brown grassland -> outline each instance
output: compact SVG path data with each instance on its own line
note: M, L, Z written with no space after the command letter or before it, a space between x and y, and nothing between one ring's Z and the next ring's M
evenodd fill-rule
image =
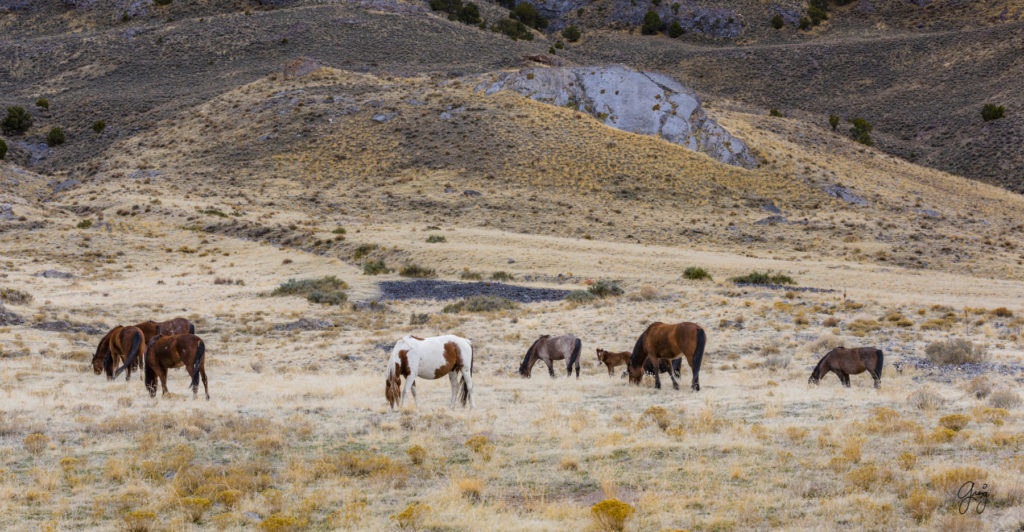
M25 321L0 324L0 528L15 530L697 530L832 529L1019 530L1024 523L1024 409L1021 403L1024 248L1021 195L920 166L859 144L804 117L771 118L739 100L717 97L706 112L749 145L763 163L752 171L726 166L667 142L608 128L580 113L503 93L486 96L473 89L490 74L385 74L325 68L293 80L274 73L175 111L153 110L146 129L65 156L69 166L47 176L0 162L0 202L12 204L14 218L0 221L0 319L16 314ZM168 395L151 399L137 379L108 382L89 365L102 329L177 315L192 320L206 344L211 401L192 400L185 371L171 371ZM370 275L375 264L384 269L416 265L434 269L442 280L507 271L518 285L581 290L597 279L620 283L625 294L586 302L540 302L480 313L444 313L445 300L377 302L380 280L402 280L394 271ZM474 342L476 410L448 410L448 383L420 380L418 405L389 413L383 394L385 346L409 334L459 334ZM598 364L594 349L627 350L650 321L695 321L709 332L699 394L684 391L630 385ZM538 365L528 381L515 373L526 348L539 334L569 332L583 339L582 378L551 380ZM814 388L806 381L819 357L838 345L877 345L887 356L880 391L861 373L846 390L832 374ZM268 295L284 281L328 276L345 281L348 304L324 306L301 297ZM727 279L754 271L784 273L799 283L791 290L737 285ZM981 365L945 368L926 363L930 350L952 351L963 339ZM969 480L991 493L983 513L959 514L956 491ZM332 323L316 331L281 328L304 317ZM50 182L72 176L84 183L55 194ZM861 205L826 193L837 185L865 200ZM360 24L387 24L396 20L359 11ZM705 267L712 280L687 280L687 267ZM244 24L248 13L226 9L216 17ZM41 276L52 269L72 277Z

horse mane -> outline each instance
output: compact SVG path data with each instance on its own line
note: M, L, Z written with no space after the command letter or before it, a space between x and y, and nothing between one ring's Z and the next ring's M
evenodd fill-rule
M812 371L812 377L816 377L820 379L822 376L820 372L820 368L821 368L824 362L835 350L835 348L827 353L821 358Z
M634 367L640 367L642 363L642 358L646 357L646 352L643 346L643 343L651 327L650 325L639 337L635 345L631 354L627 368Z
M523 361L519 369L520 375L526 375L527 368L529 361L536 351L537 346L541 341L550 335L542 335L533 343L527 351Z

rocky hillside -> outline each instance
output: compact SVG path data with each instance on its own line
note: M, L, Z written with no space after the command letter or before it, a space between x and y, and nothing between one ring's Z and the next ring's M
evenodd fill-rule
M742 140L733 136L706 115L696 94L678 81L662 74L636 71L622 66L607 67L533 68L498 75L493 82L481 84L478 89L490 94L503 90L512 90L533 100L586 112L606 125L628 132L659 136L671 142L708 155L723 163L750 168L756 165L756 161Z

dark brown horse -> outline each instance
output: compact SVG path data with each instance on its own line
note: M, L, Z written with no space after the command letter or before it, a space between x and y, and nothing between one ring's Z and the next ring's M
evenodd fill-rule
M611 352L598 348L597 355L598 360L607 366L609 377L613 376L613 371L615 367L622 365L627 364L631 355L630 351L618 352ZM668 372L671 369L677 378L680 376L681 364L681 358L672 361L670 366L667 361L662 361L659 368L660 373ZM649 359L644 361L644 372L654 376L654 368Z
M158 377L164 394L168 393L166 383L167 373L170 369L184 366L191 378L191 387L195 396L197 396L199 379L202 378L206 399L210 398L204 364L205 345L202 339L192 334L179 334L167 336L158 336L148 347L144 366L145 378L145 385L151 396L155 397L157 389L156 382ZM116 371L115 376L133 362L130 358L127 363Z
M148 346L156 336L161 334L166 335L190 333L194 334L194 325L184 318L179 317L163 322L147 321L131 326L140 330L144 336L143 346ZM106 372L109 380L114 378L113 369L122 362L126 359L114 360L110 349L112 337L123 329L123 326L117 326L101 339L92 362L94 370L97 375ZM145 357L138 357L137 367L141 367Z
M630 383L639 385L643 377L645 361L650 360L653 367L661 367L662 361L670 362L685 356L692 372L692 391L699 391L699 372L706 343L706 333L700 326L689 322L670 324L655 322L648 327L637 340L627 366ZM674 389L679 389L674 371L669 373ZM655 388L660 389L659 371L654 374Z
M117 326L109 332L101 341L94 356L92 361L94 372L98 375L105 372L109 381L115 377L114 366L130 359L134 362L130 365L124 365L127 369L126 380L130 380L130 376L133 369L137 368L141 369L141 360L138 356L140 350L144 357L146 349L145 335L140 329L134 326Z
M809 384L817 384L830 371L835 373L845 387L850 387L849 375L858 374L867 371L873 379L875 388L880 388L880 383L884 357L882 351L873 347L848 348L842 347L836 348L828 352L818 363L813 370L809 380Z
M555 337L548 335L541 335L529 348L519 369L521 377L529 378L534 364L540 359L548 366L550 377L555 377L552 361L557 360L566 360L567 376L571 376L574 365L577 379L579 378L580 364L581 340L573 335L568 334Z

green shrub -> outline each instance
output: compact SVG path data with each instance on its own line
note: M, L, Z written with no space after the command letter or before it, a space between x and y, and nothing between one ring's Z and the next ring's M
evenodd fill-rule
M7 115L0 124L0 130L9 135L22 134L32 126L33 122L31 115L24 108L16 106L7 107Z
M776 15L772 17L770 22L772 27L778 30L784 28L784 18L780 15Z
M478 281L483 279L482 273L467 270L463 270L465 271L460 272L460 279L467 280L471 280Z
M35 103L36 107L44 109L49 109L50 106L48 100L44 98L39 98Z
M430 8L434 11L440 11L452 14L457 14L462 7L462 3L461 0L432 0L429 2Z
M352 260L358 260L364 257L373 251L379 248L379 246L375 244L361 244L354 250L352 256Z
M572 303L581 304L590 302L599 298L592 293L586 290L573 290L565 298L565 300Z
M92 128L95 133L100 134L103 132L106 126L105 122L101 120L100 120L93 123Z
M994 104L985 104L981 111L982 117L985 122L1002 118L1004 117L1005 111L1004 107Z
M711 280L712 278L710 274L703 268L699 267L687 267L683 273L684 278L690 280L705 280L703 279Z
M807 14L810 18L813 25L818 25L823 21L828 19L828 15L826 11L819 7L813 7L813 6L808 9Z
M829 124L831 127L834 132L837 128L840 122L840 117L836 115L830 115L829 118Z
M601 280L589 286L588 291L595 296L603 298L611 296L619 296L623 294L623 289L613 282L608 282Z
M860 143L868 146L872 146L873 142L870 136L873 126L866 120L862 118L855 118L848 121L852 124L852 126L849 131L851 138Z
M518 306L515 302L502 297L491 295L476 295L464 299L452 304L447 305L443 309L443 313L482 312L505 310L512 310Z
M573 43L577 42L581 37L581 32L576 26L570 25L562 30L561 34L568 42Z
M526 25L519 21L508 18L499 20L492 25L492 30L498 32L502 33L514 40L523 39L523 40L532 41L534 37L532 32L528 29Z
M2 139L0 139L0 160L4 160L7 152L7 146L6 142Z
M76 226L77 228L82 229L87 229L91 227L93 223L92 220L88 219L84 219L79 222Z
M514 280L514 275L508 272L502 271L496 271L491 274L490 279L497 281L510 281Z
M771 108L769 112L770 116L775 117L783 117L784 115L776 108Z
M521 22L528 26L541 30L545 29L548 25L548 20L539 14L536 9L531 3L525 2L520 2L510 13L510 18Z
M806 30L810 28L812 24L811 19L806 16L799 18L798 25L799 29Z
M47 133L47 142L48 146L52 147L60 145L65 143L66 139L65 135L63 131L60 127L54 127Z
M413 264L404 266L399 272L399 275L407 277L420 278L431 278L436 277L436 272L434 269L428 268Z
M343 235L347 233L346 229L343 227L339 226L332 230L332 234L341 235Z
M559 49L559 50L564 49L564 45L563 41L560 40L555 42L554 48Z
M172 4L172 0L153 0L156 5L164 6Z
M394 270L387 267L384 261L380 259L372 261L369 261L363 265L363 273L366 275L376 275L389 273Z
M650 35L655 34L660 30L662 25L660 17L655 11L649 10L644 17L641 30L643 35Z
M430 318L430 315L426 313L418 313L412 312L410 316L409 324L413 326L423 325L429 322Z
M465 24L473 25L480 24L482 20L478 6L470 1L458 11L458 19Z
M685 33L683 28L677 20L673 20L668 29L668 36L672 38L677 38Z
M794 285L797 283L790 277L783 274L772 274L769 272L759 272L755 271L744 276L733 277L729 279L730 282L737 283L760 284L783 284Z
M446 242L446 237L442 235L430 235L426 240L427 243L442 243Z
M301 280L291 279L279 285L270 295L275 296L305 296L309 302L333 305L340 305L348 299L344 291L349 285L333 276L327 276L319 279L307 279Z

